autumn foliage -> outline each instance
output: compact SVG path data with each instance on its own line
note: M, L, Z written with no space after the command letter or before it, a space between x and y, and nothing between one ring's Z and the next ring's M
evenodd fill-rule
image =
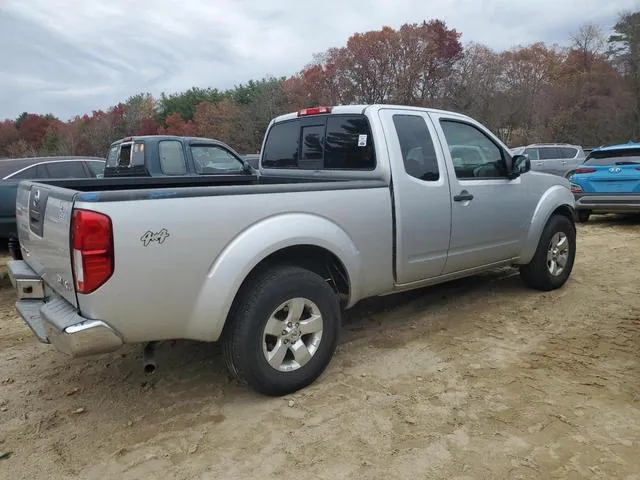
M53 116L24 113L15 119L0 122L0 157L76 154L104 155L111 141L129 135L168 134L212 137L224 141L242 153L253 153L259 150L266 125L274 116L308 106L374 103L392 103L451 109L467 114L483 122L510 145L546 141L578 143L586 147L640 137L640 12L621 14L610 38L605 39L597 26L587 25L570 34L571 47L565 48L538 43L498 52L479 44L461 45L461 33L438 20L402 25L398 30L385 26L381 30L353 34L344 46L333 48L314 56L313 61L293 77L252 80L227 91L197 87L156 98L148 94L136 95L113 107L63 121Z

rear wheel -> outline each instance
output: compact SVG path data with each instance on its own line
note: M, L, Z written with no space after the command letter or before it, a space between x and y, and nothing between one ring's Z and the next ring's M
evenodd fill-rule
M229 370L240 381L246 383L258 392L274 397L294 392L312 383L325 370L331 359L337 345L340 322L340 309L337 295L325 280L315 273L299 267L278 266L261 273L240 293L228 320L229 324L222 339L225 360Z
M551 216L541 235L535 254L530 263L520 267L520 275L526 285L539 290L548 291L559 288L564 285L572 270L574 262L576 249L576 232L573 223L563 215L556 214Z

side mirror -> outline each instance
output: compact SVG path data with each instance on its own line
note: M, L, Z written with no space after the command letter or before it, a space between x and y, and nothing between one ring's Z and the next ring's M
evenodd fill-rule
M529 157L526 155L514 155L512 158L512 172L517 172L521 174L528 172L531 168L531 163Z

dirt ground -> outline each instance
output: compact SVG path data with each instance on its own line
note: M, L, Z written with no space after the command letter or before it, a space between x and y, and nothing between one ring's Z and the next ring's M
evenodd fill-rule
M640 479L640 220L603 217L579 226L578 253L573 275L564 289L545 294L526 289L510 269L411 293L364 302L348 313L342 342L328 370L314 385L290 397L273 399L260 396L230 381L216 346L186 342L161 345L158 352L159 369L152 375L142 373L140 347L129 347L111 355L72 360L39 343L13 311L14 295L6 282L0 292L0 451L13 453L0 461L1 479L78 478L161 479L309 478L407 478L474 479L563 478Z

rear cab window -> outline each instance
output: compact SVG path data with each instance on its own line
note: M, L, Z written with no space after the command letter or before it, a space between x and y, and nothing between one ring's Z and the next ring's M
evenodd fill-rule
M376 166L375 152L370 127L366 116L358 114L327 114L286 120L273 125L267 134L262 161L262 168L313 170L374 170Z
M144 166L145 162L145 146L143 141L128 141L111 146L107 155L105 168L127 168L137 166Z

